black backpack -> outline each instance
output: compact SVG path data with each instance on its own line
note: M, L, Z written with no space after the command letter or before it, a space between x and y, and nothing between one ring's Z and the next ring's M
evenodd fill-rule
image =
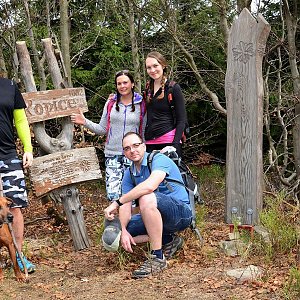
M200 233L199 229L197 228L196 221L196 212L195 205L196 203L203 204L203 202L200 197L198 184L195 181L191 171L185 163L181 159L178 155L176 151L173 150L162 153L172 159L177 166L181 174L184 183L181 182L174 179L169 178L165 178L163 182L168 189L172 192L172 188L168 182L176 183L184 186L189 196L190 204L193 218L190 227L196 234L200 241L201 245L203 244L203 238ZM147 160L147 164L150 174L152 169L152 161L156 154L160 153L160 150L154 150L148 155ZM130 174L133 184L135 181L132 171L132 165L130 168Z
M170 106L172 113L174 122L176 123L176 119L175 108L173 101L173 87L175 86L176 82L174 81L170 81L167 87L167 96L168 102ZM187 137L189 137L190 133L190 128L188 123L186 111L185 113L185 125L183 135L181 140L183 141L181 142L186 142Z

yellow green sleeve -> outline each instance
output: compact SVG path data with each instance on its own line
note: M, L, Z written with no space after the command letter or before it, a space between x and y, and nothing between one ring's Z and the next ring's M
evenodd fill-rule
M29 126L27 118L25 113L25 109L15 109L13 112L15 126L18 134L18 136L23 144L24 148L24 152L32 152L31 135Z

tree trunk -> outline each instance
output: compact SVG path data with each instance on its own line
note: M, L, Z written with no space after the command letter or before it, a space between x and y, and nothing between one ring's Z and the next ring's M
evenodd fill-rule
M30 57L25 41L20 41L16 42L16 48L18 56L20 62L20 66L21 72L26 90L28 92L35 92L37 91L35 82L34 78L31 64Z
M74 186L70 186L66 188L59 189L60 196L68 222L74 246L76 250L81 250L87 248L92 244L88 237L84 219L83 216L83 207L80 202L79 197L78 189Z
M292 14L289 7L289 1L285 0L283 2L283 16L286 23L288 43L289 56L289 60L293 82L293 86L295 99L295 121L293 129L293 138L294 150L295 166L298 178L300 178L300 117L300 80L299 71L297 66L296 43L297 19L297 7L295 1L294 10L294 17Z
M32 25L31 21L29 8L27 0L23 0L23 1L25 8L27 20L27 25L29 37L33 53L33 55L34 61L38 71L38 73L40 77L40 90L46 90L46 79L44 69L41 64L40 59L39 61L39 56L35 41L34 34L33 35Z
M138 50L138 46L136 34L135 23L135 18L134 5L133 1L129 0L127 0L128 4L129 16L128 21L129 23L130 37L132 49L132 57L134 69L135 79L135 85L138 92L141 93L141 79L140 66L140 62Z
M0 43L0 77L8 78L7 77L7 71L4 57L3 52L3 45L4 44Z
M68 14L68 0L60 0L60 22L61 44L61 48L64 67L65 65L66 72L65 76L67 77L68 87L72 87L71 75L71 71L70 50L70 20Z
M220 26L224 39L224 52L227 53L227 49L229 33L229 27L227 19L227 2L224 0L218 0L219 3L218 7L220 15Z

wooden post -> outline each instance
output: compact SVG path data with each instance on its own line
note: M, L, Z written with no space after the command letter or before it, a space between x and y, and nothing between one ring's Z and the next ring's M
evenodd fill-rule
M62 202L66 214L75 250L85 249L91 245L91 241L89 239L84 221L82 206L79 200L77 187L73 185L68 185L70 186L54 190L52 193L55 199ZM64 117L62 120L62 132L55 138L50 137L46 132L45 127L43 122L37 122L33 124L35 138L44 152L48 154L68 150L72 148L73 138L73 130L74 126L71 122L69 117ZM36 87L34 79L29 54L25 42L22 41L17 43L16 47L20 62L20 66L27 92L36 92ZM53 51L51 39L42 40L49 69L53 83L56 89L68 86L66 86L60 72L59 66Z
M227 69L225 83L225 87L227 106L227 145L226 168L226 214L225 218L227 223L231 223L248 224L253 225L259 223L259 213L262 208L263 174L262 149L263 117L263 94L262 61L266 43L270 30L270 26L260 14L256 20L245 7L237 20L235 20L231 28L228 44L228 54Z

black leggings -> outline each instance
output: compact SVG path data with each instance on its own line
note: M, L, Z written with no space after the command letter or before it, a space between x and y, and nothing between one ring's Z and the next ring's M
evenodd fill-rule
M164 144L146 144L146 151L149 153L153 151L154 150L160 150L167 146L172 146L176 148L176 151L179 157L182 157L182 145L181 143L177 144L170 143L166 143Z

